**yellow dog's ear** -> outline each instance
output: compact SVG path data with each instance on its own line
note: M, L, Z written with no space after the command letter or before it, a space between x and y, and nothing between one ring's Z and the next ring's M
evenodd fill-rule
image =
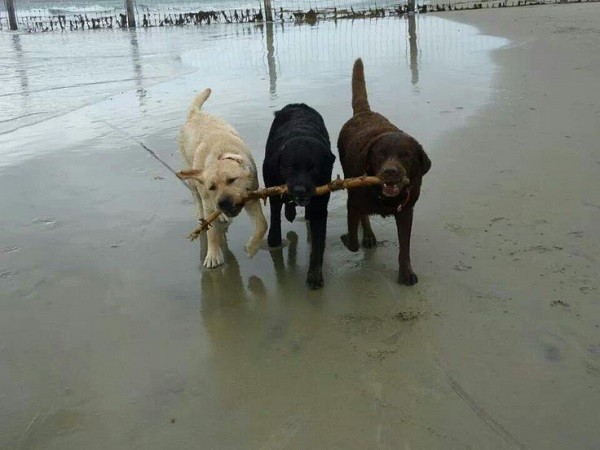
M203 180L201 178L202 173L200 170L191 169L187 170L183 170L179 172L175 175L182 180L189 179L194 179L202 183Z
M224 154L220 155L218 159L221 160L228 159L236 161L242 164L245 162L245 158L241 155L233 153L222 153Z
M220 155L218 159L221 160L229 159L239 163L244 169L250 172L252 172L248 158L242 155L234 153L222 153L224 154Z

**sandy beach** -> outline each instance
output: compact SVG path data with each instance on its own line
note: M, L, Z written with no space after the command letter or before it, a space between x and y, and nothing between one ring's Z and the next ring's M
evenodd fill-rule
M8 56L0 77L0 212L0 449L280 449L284 448L487 449L596 449L600 440L600 303L599 222L600 3L455 12L408 19L324 22L313 26L224 26L36 36L0 33L0 50ZM175 140L193 94L208 85L214 92L205 108L236 125L261 165L272 113L290 101L306 101L321 112L334 142L350 111L350 69L357 56L364 57L370 105L421 141L433 161L415 212L412 259L420 283L410 288L396 284L397 245L393 220L373 219L380 246L351 255L339 241L345 225L345 194L332 196L322 291L308 291L304 282L309 257L305 221L284 225L287 244L281 251L261 250L251 261L243 253L249 219L240 215L229 229L227 265L213 270L201 269L202 246L184 239L196 224L191 195L169 169L181 168ZM63 70L54 65L58 45L71 57Z

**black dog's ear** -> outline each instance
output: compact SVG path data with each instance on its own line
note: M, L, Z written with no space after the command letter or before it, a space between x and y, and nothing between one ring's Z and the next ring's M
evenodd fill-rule
M330 151L328 151L327 154L327 160L329 164L333 165L336 159L335 155Z
M275 172L284 178L286 178L288 174L287 174L290 164L290 159L291 155L287 152L284 151L286 147L285 145L282 145L273 163L276 164L274 168L275 168Z
M417 157L419 161L421 170L420 169L421 175L422 176L424 175L430 170L431 166L431 162L428 156L421 145L417 142L415 148L416 146L417 152L416 150Z

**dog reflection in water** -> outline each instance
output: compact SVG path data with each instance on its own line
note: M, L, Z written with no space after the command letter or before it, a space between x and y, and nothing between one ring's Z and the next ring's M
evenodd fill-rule
M242 277L238 260L229 248L223 232L220 246L224 255L225 265L212 270L206 270L202 271L201 287L202 295L202 309L209 308L218 308L221 306L234 306L238 305L242 307L255 298L260 300L266 296L266 289L261 279L253 275L248 278L248 284L246 288ZM200 242L201 258L207 249L206 240L206 236L203 235ZM217 227L228 228L228 224L217 224Z
M269 295L261 279L253 275L245 282L237 259L224 242L222 246L225 261L224 265L215 269L202 271L201 286L201 315L203 327L209 337L211 349L210 366L214 373L214 379L218 389L219 401L225 409L235 409L250 395L263 395L262 389L269 389L270 383L276 383L275 374L270 372L263 360L278 356L281 340L288 332L288 317L281 314L278 302L284 300L286 296L280 289L289 277L285 277L284 248L270 252L274 264L277 281L276 285L279 292ZM287 237L289 241L287 262L289 271L295 267L297 237L295 233L288 233Z
M222 307L223 306L238 306L243 309L250 302L265 300L267 295L265 285L259 277L252 275L248 278L247 286L245 286L238 261L234 254L230 251L224 233L221 247L227 264L214 270L202 271L201 289L202 293L202 310ZM286 265L284 261L284 246L269 252L272 260L277 281L280 286L286 282ZM287 272L294 271L296 267L298 237L295 232L289 231L286 236L288 241L287 250ZM200 239L201 257L207 252L206 236L202 235ZM229 224L217 224L216 226L226 228Z

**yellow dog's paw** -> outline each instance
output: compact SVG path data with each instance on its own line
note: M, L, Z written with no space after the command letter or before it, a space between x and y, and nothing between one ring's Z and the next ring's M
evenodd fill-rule
M205 259L203 264L205 268L215 268L223 264L224 264L225 260L222 252L219 248L217 251L208 251Z
M249 258L252 258L257 252L260 247L260 240L256 241L255 241L251 238L247 243L244 248L246 253Z

